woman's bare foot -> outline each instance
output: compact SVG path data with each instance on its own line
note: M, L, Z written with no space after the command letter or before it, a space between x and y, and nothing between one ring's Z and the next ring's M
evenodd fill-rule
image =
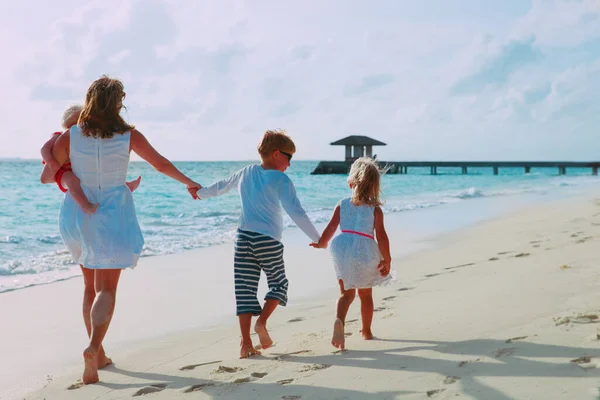
M345 348L345 344L344 325L343 321L339 318L337 318L334 323L333 335L331 343L335 347L339 349L344 350Z
M133 192L139 187L142 178L143 177L139 176L138 177L136 180L128 182L126 184L132 193Z
M254 355L261 355L261 352L255 349L251 341L247 343L243 342L242 340L240 347L240 359L243 359L248 358Z
M257 320L254 329L258 336L262 347L262 349L267 349L273 345L273 342L266 328L266 325L260 322L260 320Z
M361 330L361 333L364 340L371 340L375 337L374 336L370 330Z
M89 346L83 353L84 361L85 365L82 380L84 384L91 384L95 383L99 381L98 372L98 367L97 352Z
M86 204L81 205L82 210L87 214L92 214L96 212L99 206L99 203L93 204L89 202L84 203Z
M98 369L102 369L107 366L113 364L112 359L106 356L106 355L102 346L101 346L98 352L97 361Z

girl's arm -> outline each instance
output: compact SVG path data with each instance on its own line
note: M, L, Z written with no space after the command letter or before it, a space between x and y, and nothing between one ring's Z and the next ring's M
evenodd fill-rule
M379 249L383 258L378 267L380 272L383 276L387 276L389 274L391 266L391 259L389 241L384 225L384 216L382 211L380 207L376 207L374 211L374 221L376 237Z
M188 177L176 168L170 161L155 150L142 133L135 129L131 133L131 150L132 150L151 165L159 172L177 181L186 185L191 195L197 199L196 192L201 186Z
M318 243L312 243L311 246L317 248L327 248L329 242L335 233L339 225L340 219L340 205L337 205L331 218L328 224L324 230Z

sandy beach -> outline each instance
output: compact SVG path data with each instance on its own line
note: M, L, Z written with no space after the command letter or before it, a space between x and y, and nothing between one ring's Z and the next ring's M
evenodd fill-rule
M144 258L136 269L123 274L115 317L104 345L116 363L100 372L101 383L83 387L80 382L85 333L79 310L82 287L80 278L0 295L0 313L3 317L0 376L0 399L123 399L141 395L151 399L446 399L455 398L497 400L520 399L598 399L600 342L597 330L600 313L600 297L597 247L600 239L600 194L595 193L532 207L430 239L426 249L393 260L399 278L393 286L374 289L376 312L373 327L375 341L361 340L358 299L351 308L346 327L347 352L337 353L330 343L337 289L327 252L291 246L285 252L290 285L290 306L278 309L268 326L276 344L261 356L245 360L237 359L239 338L233 311L233 290L214 292L210 288L226 286L231 277L230 244L171 256ZM402 235L401 227L387 225L394 255L401 251L393 246L395 234ZM314 286L299 274L328 283ZM313 289L317 294L294 301L300 294Z

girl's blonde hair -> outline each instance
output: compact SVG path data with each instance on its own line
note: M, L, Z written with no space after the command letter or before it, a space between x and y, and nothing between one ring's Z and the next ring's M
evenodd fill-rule
M114 134L123 134L134 129L135 127L126 123L119 113L125 96L124 87L120 80L104 75L92 83L89 88L86 95L85 105L80 115L78 123L81 127L83 135L98 138L112 138Z
M351 167L348 178L348 182L352 187L352 202L356 205L366 205L374 207L381 206L382 202L380 199L380 175L386 172L381 170L373 159L366 157L361 157L354 161Z

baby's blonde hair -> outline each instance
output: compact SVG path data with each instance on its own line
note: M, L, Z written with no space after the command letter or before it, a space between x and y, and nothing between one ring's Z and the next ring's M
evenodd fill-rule
M267 130L262 137L257 147L258 152L262 158L270 156L275 150L285 151L291 153L295 153L296 149L295 145L293 141L287 134L285 130Z
M83 109L83 105L75 104L77 105L72 105L67 108L63 113L61 121L61 125L63 129L66 129L70 127L68 125L67 127L67 122L76 114L80 114Z
M386 172L380 169L374 160L368 157L360 157L352 163L348 178L348 182L352 187L352 202L356 205L366 205L374 207L381 206L380 193L380 175Z

